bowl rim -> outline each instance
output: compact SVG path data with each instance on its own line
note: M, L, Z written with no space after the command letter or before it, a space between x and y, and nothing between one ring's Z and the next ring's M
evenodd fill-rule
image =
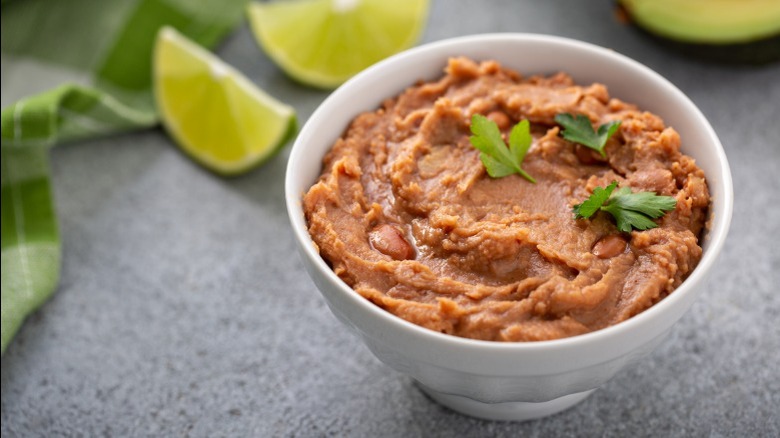
M306 122L291 148L285 175L285 197L288 214L299 249L337 290L353 303L362 308L373 317L402 328L422 340L434 343L443 343L452 348L466 348L481 352L502 352L539 353L591 346L622 336L657 318L676 306L692 293L710 270L722 249L729 230L733 207L733 189L731 173L723 147L716 133L699 108L677 87L658 73L630 57L600 46L571 38L531 33L483 33L449 38L427 43L399 53L377 63L354 76L333 92L319 105ZM387 67L408 58L441 51L467 43L487 43L511 40L526 43L552 43L583 51L591 55L609 57L631 69L637 70L673 94L675 99L693 114L708 139L716 158L719 179L723 190L717 206L713 200L708 213L708 222L713 224L701 241L708 240L708 245L695 269L672 293L639 314L619 323L584 334L559 339L525 342L504 342L472 339L436 332L405 320L377 306L357 293L337 276L320 255L308 231L302 207L302 198L308 187L298 191L296 166L304 159L305 143L314 136L314 122L327 116L329 107L344 94L364 83L369 83ZM390 96L380 96L380 101ZM302 185L312 185L313 181Z

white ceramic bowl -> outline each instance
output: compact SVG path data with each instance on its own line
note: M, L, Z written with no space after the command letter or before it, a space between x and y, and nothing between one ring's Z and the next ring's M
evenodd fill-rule
M379 359L391 367L414 378L431 397L454 410L473 416L495 419L524 420L553 414L578 403L622 369L650 353L662 340L702 290L702 284L724 243L732 214L732 182L727 160L716 134L700 111L680 90L652 70L613 51L582 42L557 37L528 34L489 34L456 38L420 46L387 59L361 72L330 95L307 121L294 144L288 164L285 189L288 212L304 265L336 317L353 330ZM711 226L703 240L703 256L698 266L677 290L648 310L624 322L592 333L564 339L529 343L503 343L465 339L428 330L394 316L361 297L337 277L319 255L309 235L300 199L321 173L322 157L357 114L378 108L383 99L394 96L419 79L430 80L440 77L449 56L466 56L478 60L493 59L524 74L568 72L579 84L606 83L611 95L658 114L681 134L683 151L694 158L706 174L712 198Z

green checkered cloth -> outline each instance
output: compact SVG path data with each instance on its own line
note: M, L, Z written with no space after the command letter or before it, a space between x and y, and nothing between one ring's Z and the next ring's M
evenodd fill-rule
M203 46L214 47L241 19L247 0L3 0L0 22L3 97L28 92L33 94L4 107L1 114L2 164L2 276L0 280L2 321L2 353L26 317L48 299L57 287L61 254L61 245L52 195L47 149L55 144L151 127L158 123L151 91L151 53L157 31L162 25L170 25ZM42 92L33 86L49 88Z

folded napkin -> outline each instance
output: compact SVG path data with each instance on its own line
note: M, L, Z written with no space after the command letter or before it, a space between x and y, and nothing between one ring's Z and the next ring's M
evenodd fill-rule
M56 288L59 275L61 245L52 195L47 149L55 144L154 126L158 121L151 92L151 54L157 30L164 25L170 25L205 47L212 47L238 24L248 0L3 0L0 31L2 54L2 93L4 97L28 91L37 93L8 105L1 112L2 198L1 247L2 251L1 293L1 348L3 353L25 318L48 298Z

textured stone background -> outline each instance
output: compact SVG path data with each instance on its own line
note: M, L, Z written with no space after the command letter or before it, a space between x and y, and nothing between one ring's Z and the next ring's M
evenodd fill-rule
M431 41L458 35L502 31L534 32L572 37L615 49L655 69L682 89L705 112L721 138L733 169L736 201L732 230L705 292L659 348L641 364L623 372L576 408L546 419L521 424L481 421L456 414L428 400L410 380L383 365L329 313L296 254L283 202L283 174L289 148L263 168L244 177L226 180L213 176L186 159L160 130L59 147L51 153L64 248L61 286L52 300L26 322L2 359L2 436L397 436L402 437L503 436L780 436L780 293L780 245L780 178L777 172L780 161L780 66L750 68L706 65L665 51L613 20L610 1L434 1L424 40ZM243 25L217 52L271 93L295 106L304 122L327 93L307 89L286 79L257 48L247 27ZM19 89L7 89L4 79L3 100L5 104Z

